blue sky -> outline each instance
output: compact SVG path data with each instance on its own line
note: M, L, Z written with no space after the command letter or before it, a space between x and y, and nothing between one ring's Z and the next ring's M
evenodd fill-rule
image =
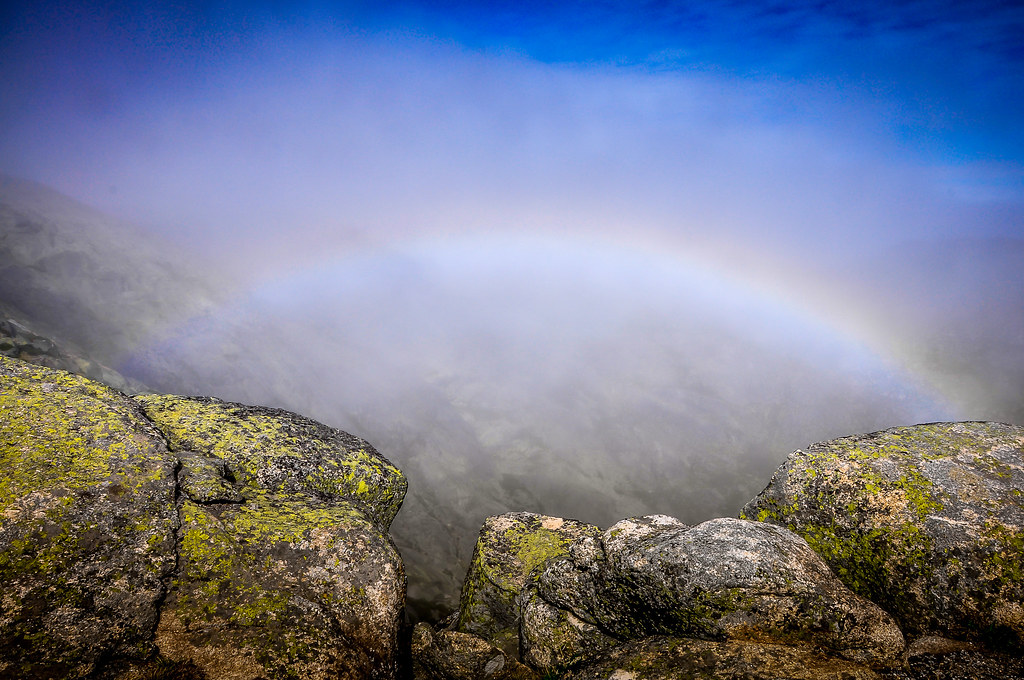
M233 58L254 59L283 39L298 51L309 41L345 41L356 35L381 34L403 35L453 44L484 53L516 55L546 63L603 65L730 74L740 77L815 81L853 90L853 96L875 96L898 109L892 123L917 139L937 132L964 156L1019 159L1022 149L1018 121L1022 112L1020 88L1024 75L1024 10L1020 3L994 2L937 2L576 2L542 3L521 2L159 3L8 3L3 17L4 69L9 76L39 78L35 83L19 85L38 94L57 88L93 83L132 92L154 77L167 80L167 85L188 86Z
M316 243L296 261L323 251L324 240L342 244L372 236L484 229L628 230L726 238L840 251L899 240L986 233L1020 236L1024 199L1024 95L1024 6L1002 2L560 2L235 3L6 3L0 21L0 170L43 182L88 202L216 253L244 237L279 254L280 244Z

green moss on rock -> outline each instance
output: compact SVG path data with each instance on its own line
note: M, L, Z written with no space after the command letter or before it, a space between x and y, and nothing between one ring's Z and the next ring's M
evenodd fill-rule
M403 565L386 532L406 490L404 476L364 442L294 414L209 400L151 396L136 401L102 385L70 374L0 358L0 583L0 677L49 678L135 677L163 665L194 669L197 677L353 679L394 677L405 582Z
M401 504L406 484L401 472L360 439L292 413L201 398L146 396L137 398L181 458L182 502L178 575L173 582L157 639L162 653L174 660L192 659L208 673L276 678L388 678L393 677L405 583L402 561L387 536L387 528Z
M209 507L185 500L181 510L179 570L166 606L171 620L184 631L161 631L173 639L164 643L169 649L215 647L224 655L237 654L273 678L367 677L378 671L383 678L392 667L404 584L399 556L359 506L339 501L329 505L266 493L244 503Z
M277 493L300 491L359 502L370 516L386 531L400 508L407 488L407 481L400 471L365 441L307 418L277 409L250 406L201 397L183 397L164 395L141 395L136 398L148 416L165 435L173 449L193 451L223 460L242 488L243 495L255 493L259 489Z
M776 473L768 487L745 507L742 516L783 525L803 536L850 588L892 612L907 631L982 639L1019 648L1024 641L1024 581L1020 565L1024 562L1024 505L1020 491L1024 486L1024 428L996 423L933 423L823 442L793 453Z

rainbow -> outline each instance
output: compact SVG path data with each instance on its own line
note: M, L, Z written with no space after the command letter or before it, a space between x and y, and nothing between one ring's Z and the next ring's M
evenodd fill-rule
M293 305L313 288L336 286L355 296L374 284L364 279L401 273L382 274L374 268L406 264L411 271L426 268L443 291L461 296L461 302L478 310L488 303L486 297L500 292L502 282L534 277L528 293L551 298L566 295L565 286L585 291L591 302L621 311L632 305L655 307L654 313L673 314L672 291L694 292L708 308L719 306L756 326L761 340L782 349L801 337L793 352L818 352L816 360L837 367L870 367L917 396L936 420L957 417L956 395L948 393L925 373L914 373L903 338L881 323L870 307L853 295L796 267L779 266L767 257L727 244L689 240L671 235L630 232L593 234L496 231L399 238L326 256L299 269L284 270L251 286L245 297L248 302L283 309ZM479 285L480 291L459 289Z

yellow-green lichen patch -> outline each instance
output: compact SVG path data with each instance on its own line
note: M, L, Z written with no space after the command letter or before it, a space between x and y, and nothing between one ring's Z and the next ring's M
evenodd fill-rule
M403 586L399 557L375 523L355 504L339 500L328 504L308 495L284 495L261 491L239 504L202 505L186 499L181 504L179 572L165 606L173 620L183 623L188 644L201 649L212 636L223 650L236 650L255 659L269 677L333 677L353 661L345 661L360 648L361 665L346 670L363 672L393 655ZM380 630L379 620L394 622L395 631Z
M295 564L317 559L324 553L343 552L346 533L356 531L377 532L372 523L356 508L343 504L315 507L305 502L263 494L241 505L210 508L186 500L182 506L179 577L178 583L180 607L179 615L185 619L219 616L241 625L267 624L285 606L292 592L302 592L304 575L295 572Z
M175 584L177 591L176 613L187 623L198 620L209 621L220 616L230 622L245 626L268 623L286 608L288 598L282 591L257 586L256 574L268 566L238 545L234 538L230 520L226 525L210 511L187 500L182 507L179 574Z
M522 566L522 574L529 575L554 557L564 555L568 547L569 541L565 535L552 530L541 527L533 530L525 530L517 528L511 528L506 531L505 537L508 541L515 556ZM501 578L499 574L495 577Z
M0 512L16 501L34 492L55 486L74 490L87 489L107 480L119 483L128 491L162 474L160 467L147 462L164 462L159 437L124 396L102 385L81 377L0 357L0 473Z
M981 533L984 547L988 548L988 556L984 563L984 573L983 578L991 584L992 589L1000 593L1004 599L1019 599L1024 590L1021 586L1024 582L1024 528L1005 524L992 520L987 520L983 525Z
M301 416L275 409L234 404L213 399L154 395L136 397L146 414L166 436L174 450L189 450L223 459L248 494L263 490L280 494L300 490L359 501L386 531L402 503L407 483L401 472L364 441Z
M174 460L160 436L130 399L103 385L60 371L0 358L0 583L4 583L4 597L0 599L0 649L9 650L7 672L31 668L34 673L74 677L88 672L98 658L133 659L151 652L150 637L165 579L174 567Z

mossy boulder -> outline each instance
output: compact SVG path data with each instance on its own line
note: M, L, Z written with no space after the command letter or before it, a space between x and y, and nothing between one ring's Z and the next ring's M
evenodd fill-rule
M186 498L181 506L179 567L164 605L156 640L162 655L177 661L190 660L214 678L393 678L399 621L404 601L404 573L399 556L387 538L357 506L339 501L330 505L284 495L267 494L247 497L243 503L203 505Z
M791 454L765 489L744 508L742 516L784 526L801 535L851 589L887 609L911 635L932 633L955 638L981 640L994 647L1021 650L1024 641L1024 428L996 423L967 422L918 425L822 442Z
M161 429L182 461L178 570L170 589L156 637L161 653L173 660L190 660L213 677L393 678L405 584L404 566L386 531L401 503L407 480L365 441L289 412L201 398L145 395L137 398L149 418Z
M697 680L776 680L780 678L791 680L876 680L880 677L871 670L848 661L825 656L811 649L778 645L731 641L726 642L660 637L654 637L626 643L607 656L584 668L564 676L566 680L675 680L682 678Z
M175 458L158 432L131 399L103 385L75 375L0 357L0 646L0 678L85 678L104 670L143 661L154 653L153 638L166 583L175 568L175 533L178 521L175 503Z
M520 642L522 658L527 664L548 674L572 667L599 657L620 645L622 640L603 629L599 625L579 617L570 610L553 605L541 596L536 584L532 584L520 595L519 604L521 610L520 633Z
M172 449L198 452L221 460L242 489L279 494L306 494L327 500L342 498L362 505L365 513L386 531L400 508L407 489L407 481L400 471L364 440L305 417L278 409L225 402L214 398L159 395L141 395L136 398L148 416L166 436Z
M147 677L214 678L221 680L394 678L397 668L398 629L404 602L405 575L401 559L386 533L406 487L401 473L363 441L291 413L203 399L149 396L136 400L85 378L0 357L0 638L0 678L77 678L131 680Z
M537 580L538 599L524 610L521 638L525 660L536 667L556 671L586 662L595 653L583 646L590 643L596 651L610 646L611 638L621 641L661 635L718 640L737 640L820 647L852 660L883 665L893 663L904 647L903 635L886 612L847 589L802 539L787 530L768 524L725 518L711 520L691 528L671 518L654 516L620 521L595 540L586 538L570 548L563 557L550 561ZM557 609L565 613L561 630L552 631L549 624L536 631L527 622L538 619L536 606L549 608L548 622Z
M517 600L527 584L536 577L550 560L565 554L570 544L580 538L597 535L600 531L597 527L576 521L522 512L488 517L481 529L462 591L456 630L478 635L489 640L511 655L518 657L520 609Z

